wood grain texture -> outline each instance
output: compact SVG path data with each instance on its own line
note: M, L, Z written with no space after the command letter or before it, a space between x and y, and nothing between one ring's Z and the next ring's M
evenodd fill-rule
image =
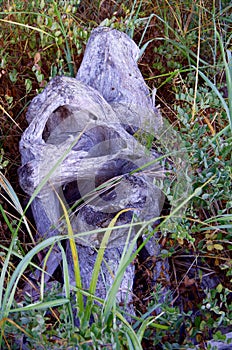
M116 225L130 224L134 212L140 221L146 221L158 217L162 208L164 199L162 192L154 183L154 178L158 176L161 169L156 160L157 155L147 150L141 141L134 137L133 131L142 131L145 135L156 136L162 123L161 116L153 105L148 89L138 68L137 59L139 50L135 43L123 33L107 28L99 27L91 34L82 63L76 78L56 77L49 82L44 91L33 99L27 113L28 127L22 136L20 143L20 150L22 157L22 165L19 170L19 178L21 186L30 197L37 187L43 182L43 186L32 204L32 208L38 231L37 239L67 233L66 224L62 217L63 213L55 191L59 194L68 209L77 200L84 200L81 206L69 213L74 233L78 235L76 240L84 283L84 288L88 288L96 256L96 249L101 244L102 235L97 232L81 237L80 233L107 227L114 216L124 208L133 208L125 215L121 215ZM114 231L110 238L105 258L115 274L128 233L128 226ZM106 285L113 283L106 267L103 266L104 280L100 275L98 283L98 296L104 298L106 294ZM132 291L134 267L129 265L121 285ZM58 265L61 258L60 252L53 252L46 265L48 272L53 273L56 264ZM67 254L70 272L70 281L75 282L70 249L67 244ZM149 244L149 251L158 254L159 246L155 239ZM96 188L106 182L116 180L115 184L101 189L101 192L96 192ZM146 170L130 173L150 162ZM140 226L132 228L131 235L132 240ZM154 271L154 279L158 278L162 269L161 265L158 272ZM124 292L117 296L121 302L125 296ZM129 306L132 300L132 294L127 296Z
M139 56L139 49L135 43L126 34L107 27L98 27L92 33L87 45L84 57L80 68L78 71L76 78L99 91L105 99L111 106L119 118L122 124L148 131L153 134L156 134L161 126L162 122L161 116L153 105L150 97L150 93L139 69L137 61Z

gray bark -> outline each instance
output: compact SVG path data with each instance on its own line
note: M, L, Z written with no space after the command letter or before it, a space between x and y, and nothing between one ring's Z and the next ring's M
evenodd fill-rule
M137 60L139 56L139 49L135 43L125 34L116 30L99 27L93 31L89 40L81 66L77 74L77 79L85 83L99 91L115 112L123 125L127 125L131 128L139 128L155 135L162 125L162 120L160 115L155 107L152 103L152 99L137 64Z
M68 209L79 199L83 199L85 203L69 212L74 233L78 235L76 241L80 262L84 288L88 288L96 256L96 250L100 245L103 234L97 233L81 236L81 233L95 229L107 227L112 219L121 209L133 208L120 216L117 225L129 224L134 212L141 222L159 217L164 198L162 192L154 183L155 177L159 177L162 169L156 161L157 155L153 152L148 151L144 145L144 138L156 135L161 125L161 117L153 105L148 90L137 65L138 47L126 34L108 28L100 27L93 31L88 43L84 57L76 78L58 77L52 79L42 93L33 99L27 113L28 127L22 136L20 147L22 158L22 165L19 171L20 185L30 197L43 180L45 184L31 205L37 226L38 234L42 239L58 233L66 234L66 224L62 217L63 213L55 191L59 194ZM116 273L123 247L127 238L128 227L113 230L104 258L114 273ZM132 303L133 265L129 265L121 285L124 292L118 294L118 300L122 301L129 290L128 304ZM104 299L108 287L114 282L104 264L98 283L97 294ZM60 252L54 251L48 261L47 271L52 274L61 257ZM67 244L67 254L70 272L70 281L74 284L74 275L70 248ZM159 246L155 239L149 244L149 251L158 254ZM113 185L106 186L99 194L95 189L107 181L116 181ZM130 173L150 162L145 170ZM154 274L154 280L158 279L162 266ZM132 229L131 238L136 234L138 227ZM134 131L139 137L135 138Z

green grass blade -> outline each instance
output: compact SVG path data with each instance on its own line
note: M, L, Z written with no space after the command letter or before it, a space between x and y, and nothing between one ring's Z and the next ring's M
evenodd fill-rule
M216 34L218 38L221 52L225 70L227 85L228 95L228 99L229 113L227 113L228 118L231 130L232 133L232 61L231 54L229 50L227 51L228 61L227 63L227 61L225 53L225 48L224 48L222 39L218 32L216 30Z
M5 176L0 172L0 186L2 187L9 197L11 201L10 203L20 215L21 217L20 222L22 219L24 223L30 236L32 242L35 244L35 242L31 231L26 218L24 214L23 210L17 195L14 190L13 188Z
M0 18L0 21L6 23L15 25L20 26L27 29L33 29L31 30L36 31L44 34L54 39L55 41L56 37L53 35L48 33L41 29L37 27L32 26L30 25L17 22L9 20L3 19Z
M82 289L82 285L81 278L79 262L77 249L73 232L71 224L69 217L68 212L61 198L59 197L58 193L56 193L64 213L65 218L67 226L68 236L72 255L74 270L75 281L77 289L77 297L79 312L82 313L84 312L84 304L83 297L81 293L80 289Z
M59 242L58 241L58 245L61 251L62 257L63 271L64 289L65 293L65 297L70 301L68 305L68 310L70 321L71 321L72 329L74 328L74 318L72 310L71 301L70 287L69 276L69 270L68 266L67 257L63 247L61 243Z
M143 320L142 324L137 332L137 337L141 343L144 335L144 333L147 327L151 325L152 326L158 329L168 330L169 328L168 326L160 325L154 322L155 318L156 317L151 316L149 317L144 319L144 322Z
M101 265L102 263L105 250L107 247L108 242L113 229L118 219L121 214L131 210L130 208L127 208L122 210L118 213L115 216L111 221L106 231L105 232L99 248L93 271L89 289L90 294L93 295L95 294L98 278L100 273ZM85 313L85 322L87 323L89 320L91 313L91 309L93 301L93 297L89 297L87 300L86 308Z
M48 301L46 302L41 302L33 303L24 307L23 307L12 309L8 312L10 313L21 312L33 310L49 309L50 308L60 306L66 304L70 302L70 300L66 298L56 298L58 299Z
M232 229L232 224L225 224L223 225L217 225L204 227L199 229L199 231L203 231L214 230L218 231L219 230L228 229L228 230Z
M126 327L126 331L124 331L126 335L128 343L129 349L138 350L143 350L142 346L138 337L135 332L131 326L124 317L120 313L116 311L116 313L115 311L117 317Z
M210 223L215 221L219 221L232 220L232 214L222 214L224 215L215 216L211 218L205 220L204 222L206 223Z
M21 132L23 132L23 130L21 128L12 117L4 108L5 107L2 107L1 103L0 105L0 111L1 109L3 113L6 114L9 119L18 127Z
M133 239L130 244L128 248L126 253L120 261L118 269L113 283L107 294L107 297L104 305L103 312L103 316L106 322L110 314L114 300L116 300L116 295L121 283L123 276L128 265L132 262L136 255L138 250L134 254L133 251L134 247L136 244L137 240L142 233L144 229L149 223L149 221L142 225L142 226ZM202 188L206 186L216 175L215 175L210 178L201 186L195 189L193 193L184 200L183 200L181 204L174 209L172 211L162 222L159 227L161 229L166 229L165 226L169 225L171 220L180 210L183 207L194 197L198 195L201 192ZM157 217L152 220L157 220ZM148 236L147 240L150 238ZM144 244L147 242L145 240Z
M40 291L40 298L41 302L43 301L44 297L45 281L46 267L48 259L51 253L53 248L54 248L54 245L51 245L51 246L46 254L43 262L43 266L41 274L41 278Z
M20 279L25 270L31 262L31 261L36 254L60 240L67 238L67 236L53 236L39 243L30 251L25 255L17 266L11 277L5 290L4 298L2 303L3 317L7 317L8 314L13 302L17 286Z
M200 76L204 79L206 83L214 92L217 95L221 102L223 107L225 109L229 122L230 120L230 112L227 104L225 100L222 95L217 88L203 72L199 70L199 72Z
M146 25L144 29L138 45L139 49L142 43L147 30L149 26L151 19L156 15L152 14L151 14L148 19ZM145 44L143 46L140 50L140 57L142 56L141 51L142 49L144 53L144 50L145 52L144 46L147 47L147 46L150 42L154 40L155 39L152 39L150 40Z
M125 255L123 255L120 261L117 272L115 276L114 281L107 294L104 305L102 313L102 315L106 323L112 309L114 303L116 299L116 295L120 287L121 282L125 273L127 267L132 261L135 258L136 254L133 254L133 250L137 242L138 237L140 236L141 232L139 231L131 242L129 246Z
M59 241L58 244L59 248L61 251L62 256L63 272L64 286L65 294L66 298L70 299L70 292L69 275L68 268L67 257L63 247Z
M145 51L148 46L154 39L151 39L147 41L141 48L139 54L139 58L138 59L142 57Z
M65 41L65 47L66 45L65 53L67 64L69 68L70 76L73 77L75 76L74 71L74 69L72 61L71 52L69 44L67 38L66 30L65 29L60 11L58 9L57 2L55 1L53 1L54 9L54 11L59 20L59 24L63 37Z
M11 231L12 235L12 237L11 242L2 267L0 278L0 310L1 312L2 301L3 297L4 285L6 275L9 264L10 258L11 257L13 248L15 244L17 238L17 234L13 229L10 223L9 223L1 204L0 205L0 210L7 224Z

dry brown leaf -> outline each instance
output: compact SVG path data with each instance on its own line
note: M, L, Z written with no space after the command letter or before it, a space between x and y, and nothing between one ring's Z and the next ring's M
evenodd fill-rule
M34 64L36 64L41 60L41 56L39 52L37 52L34 57Z

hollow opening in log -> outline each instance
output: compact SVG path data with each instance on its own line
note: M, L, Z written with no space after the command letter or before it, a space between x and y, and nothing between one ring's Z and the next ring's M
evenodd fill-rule
M129 174L134 170L138 168L138 166L131 161L130 161L123 159L118 158L113 160L108 160L104 165L98 172L96 175L95 180L95 184L96 188L102 185L111 179L113 179L120 176L121 175ZM117 181L116 179L116 183L115 185L109 184L105 189L100 195L100 197L106 201L110 201L116 199L117 195L117 193L115 189L119 180Z
M99 197L106 201L116 200L117 196L117 186L120 182L120 175L125 175L124 179L129 183L133 183L133 186L136 186L136 182L140 181L139 186L141 186L141 179L129 174L133 171L139 167L131 161L123 159L108 160L95 176L95 180L93 184L93 188L89 187L89 182L83 181L73 181L66 184L62 186L63 194L68 205L72 212L77 212L77 207L85 202L82 199L83 195L88 195L89 193L88 188L92 193L94 197L94 191L101 186L103 187L98 191ZM112 178L112 182L110 181Z
M78 203L79 205L83 203L83 202L81 199L81 195L78 188L78 184L77 181L72 181L62 186L62 188L63 194L68 205L72 212L75 212L77 208Z
M81 121L87 117L90 118L90 113L87 111L82 111L76 106L65 105L59 107L51 113L44 128L42 136L43 140L47 143L57 145L61 144L63 142L67 141L70 136L77 137L82 130L85 124ZM91 119L94 121L97 117L92 114Z
M45 142L53 143L55 140L50 139L50 135L54 132L55 129L59 127L59 126L64 120L70 116L70 112L68 108L68 106L61 106L54 110L53 112L49 117L45 126L42 136Z
M118 152L127 147L126 141L121 138L119 133L112 127L105 125L94 125L89 127L89 129L83 133L80 138L72 149L76 151L85 151L89 153L86 156L86 158L95 158L105 156L112 155Z

